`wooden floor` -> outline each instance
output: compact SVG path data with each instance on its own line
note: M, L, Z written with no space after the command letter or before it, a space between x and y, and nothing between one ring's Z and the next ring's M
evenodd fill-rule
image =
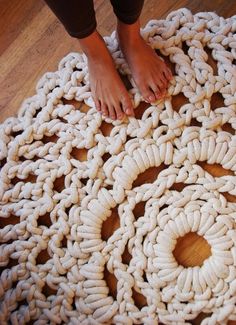
M57 65L61 58L71 51L78 51L80 50L78 41L68 36L63 27L42 0L0 0L0 11L1 15L0 24L0 49L1 53L0 62L0 87L1 91L0 102L0 123L10 116L15 115L23 100L35 93L35 87L38 79L47 71L53 71L57 69ZM149 20L153 18L165 18L168 13L179 8L186 7L194 13L201 11L214 11L218 14L227 17L231 16L236 14L236 0L176 0L146 0L141 19L142 27ZM195 234L190 234L184 238L180 239L174 253L179 263L188 266L199 264L210 254L210 249L206 242ZM115 19L109 1L103 0L95 0L95 6L97 15L98 29L103 36L110 34L115 27ZM110 218L108 223L104 229L108 229L103 234L105 240L109 235L118 223L117 217L114 213L114 219ZM222 175L228 172L217 166L211 166L203 165L214 175ZM105 274L111 291L114 291L114 282L111 275ZM149 174L141 177L138 181L141 182L153 177ZM193 322L193 324L199 324L199 319ZM142 306L142 298L139 297L140 303ZM137 212L135 213L140 214L142 207ZM236 324L236 322L229 322L229 324ZM229 198L235 202L235 198ZM128 260L129 256L123 257Z

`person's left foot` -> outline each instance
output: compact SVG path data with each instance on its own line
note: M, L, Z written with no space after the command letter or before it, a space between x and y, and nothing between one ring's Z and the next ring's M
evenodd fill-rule
M150 46L148 46L141 36L140 33L140 26L139 22L130 25L118 22L117 30L117 34L119 39L119 43L122 51L126 59L131 70L132 75L136 84L142 95L145 100L151 103L159 99L165 95L169 82L172 78L172 74L170 70L165 63L155 52Z

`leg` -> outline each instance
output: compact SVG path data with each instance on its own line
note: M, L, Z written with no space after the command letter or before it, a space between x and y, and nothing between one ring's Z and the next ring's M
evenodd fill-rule
M51 9L64 26L70 36L75 37L80 39L89 36L96 28L96 21L94 8L93 4L93 0L45 0L47 4Z
M113 10L118 20L121 21L126 24L131 24L135 23L138 19L141 13L143 7L144 1L145 0L110 0L111 4L112 4Z
M102 112L106 116L116 119L117 118L122 119L124 114L133 115L133 106L128 93L115 68L115 65L103 39L96 30L96 19L92 0L45 0L58 18L63 24L69 34L73 37L77 38L83 51L86 55L88 59L89 76L92 94L97 110Z
M140 29L139 16L141 12L144 0L131 1L133 0L111 0L113 7L118 19L117 32L122 51L131 69L132 74L137 85L145 100L149 102L153 102L162 97L165 93L169 82L172 77L171 73L167 66L145 42L140 35Z

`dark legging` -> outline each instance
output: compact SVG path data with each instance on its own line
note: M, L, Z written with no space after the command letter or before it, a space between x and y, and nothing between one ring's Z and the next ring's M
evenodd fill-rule
M89 36L96 28L96 20L94 8L93 0L44 0L64 26L68 33L73 37L79 38L83 38ZM120 21L127 24L131 24L135 22L139 17L143 6L144 0L110 0L115 14Z

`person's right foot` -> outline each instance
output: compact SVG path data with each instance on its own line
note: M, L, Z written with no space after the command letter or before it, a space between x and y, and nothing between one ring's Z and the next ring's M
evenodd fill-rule
M122 119L125 113L130 116L134 116L133 105L128 93L116 69L112 58L101 36L95 31L92 35L80 40L80 44L88 59L89 77L92 95L97 109L100 112L105 116L108 116L112 119Z

